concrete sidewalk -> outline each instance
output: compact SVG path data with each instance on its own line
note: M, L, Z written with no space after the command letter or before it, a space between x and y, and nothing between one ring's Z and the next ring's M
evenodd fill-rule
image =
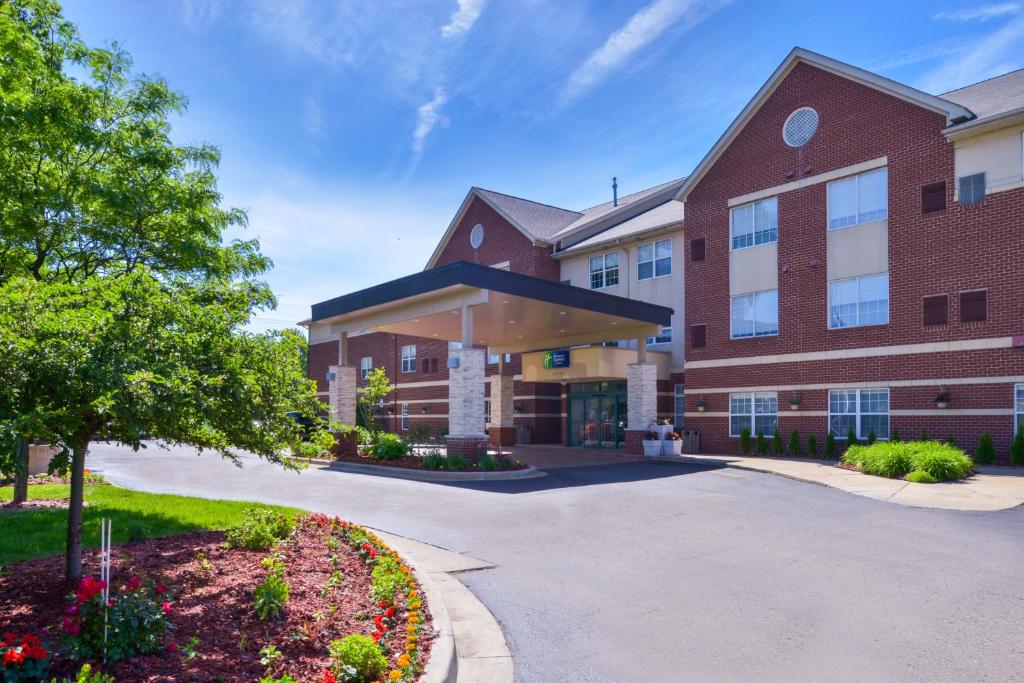
M775 474L805 482L824 485L857 495L913 507L982 511L994 511L1024 505L1024 469L980 467L977 473L963 480L933 484L921 484L869 475L839 467L832 461L764 457L749 457L726 455L685 455L681 459L696 462L713 462L731 467Z

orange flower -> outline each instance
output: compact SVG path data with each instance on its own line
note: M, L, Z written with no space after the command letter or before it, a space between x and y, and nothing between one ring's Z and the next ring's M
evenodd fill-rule
M414 633L416 629L416 627L412 625L407 625L406 629L407 633Z
M389 673L389 679L395 681L400 680L402 676L401 672L397 670L394 670Z
M407 652L411 652L415 650L416 648L415 644L408 644L405 648Z

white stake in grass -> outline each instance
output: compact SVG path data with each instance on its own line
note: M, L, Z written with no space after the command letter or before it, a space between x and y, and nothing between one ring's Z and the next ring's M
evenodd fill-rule
M103 583L102 593L104 620L104 649L103 660L106 664L106 645L108 637L108 619L110 587L111 543L111 519L102 517L101 522L100 576Z

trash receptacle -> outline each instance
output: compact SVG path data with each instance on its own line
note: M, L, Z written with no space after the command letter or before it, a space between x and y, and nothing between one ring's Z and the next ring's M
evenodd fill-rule
M700 452L700 440L699 431L695 429L684 429L681 431L682 447L682 453L693 453L695 454Z
M516 440L517 444L531 444L531 429L527 426L521 425L516 428Z

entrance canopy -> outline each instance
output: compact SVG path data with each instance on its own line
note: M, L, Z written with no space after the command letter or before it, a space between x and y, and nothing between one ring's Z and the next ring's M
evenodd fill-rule
M330 324L331 331L350 335L379 331L486 346L495 354L528 351L626 339L643 339L660 333L660 328L671 324L672 308L665 307L466 262L456 262L313 305L311 323Z

